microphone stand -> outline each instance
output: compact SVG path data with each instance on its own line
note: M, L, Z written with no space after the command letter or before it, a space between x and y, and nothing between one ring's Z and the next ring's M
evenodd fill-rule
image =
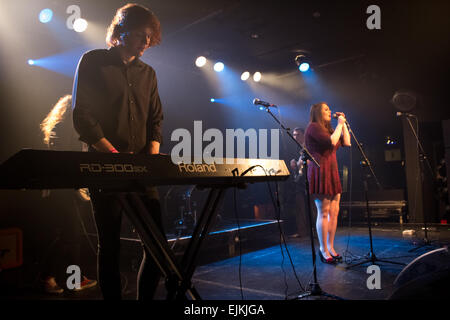
M421 178L422 185L424 182L424 165L423 163L425 159L429 169L432 177L433 177L433 171L431 165L427 156L426 155L417 133L412 124L408 116L406 116L406 119L416 140L419 147L419 158ZM437 240L430 241L428 238L427 223L427 219L425 214L425 210L423 210L423 219L424 235L424 239L422 240L422 244L408 251L408 252L412 252L417 250L423 247L432 246L432 242L434 242Z
M269 106L265 106L266 110L279 125L287 134L297 145L302 151L303 171L305 178L305 191L306 199L305 203L306 207L306 212L308 213L310 228L310 237L312 258L313 268L313 281L310 285L310 290L298 296L297 295L297 299L302 299L311 296L323 296L340 300L343 300L343 298L327 293L321 289L317 279L316 264L316 258L314 242L313 229L312 214L310 204L309 184L307 174L307 161L310 160L315 163L319 168L320 166L316 159L311 155L306 146L303 146L293 137L288 128L285 128L281 122L276 118L270 110L270 106L277 107L274 105Z
M347 266L346 269L349 269L369 262L373 265L377 262L382 262L401 265L406 265L403 263L397 262L380 259L377 258L374 252L373 246L373 242L371 224L371 214L369 206L368 193L368 185L366 177L370 177L370 174L366 175L363 175L364 192L366 207L368 226L369 233L370 251L367 259L355 264ZM363 150L361 145L357 139L350 126L346 120L346 125L350 134L351 134L362 156L361 165L363 168L365 167L370 169L370 172L380 190L382 189L381 185L378 180L375 174L371 164L369 160ZM350 202L350 206L352 205Z

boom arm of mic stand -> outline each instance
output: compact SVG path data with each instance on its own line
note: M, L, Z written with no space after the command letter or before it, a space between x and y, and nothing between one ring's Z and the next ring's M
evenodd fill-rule
M377 185L379 189L382 189L382 187L377 178L375 174L371 164L369 160L365 154L363 150L361 145L357 139L348 122L347 120L346 123L345 123L349 131L353 138L356 143L359 150L371 172L371 173L374 178Z
M289 129L285 128L281 122L276 118L270 110L269 107L266 107L266 110L274 119L287 134L301 149L301 150L307 154L308 158L316 164L316 166L320 168L320 166L316 159L313 157L307 149L307 148L299 144L298 142L292 135L289 131Z

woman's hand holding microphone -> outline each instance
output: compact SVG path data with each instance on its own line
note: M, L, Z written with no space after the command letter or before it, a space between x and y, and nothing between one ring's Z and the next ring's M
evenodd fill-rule
M337 118L338 120L338 124L342 124L343 125L347 122L346 119L345 114L342 112L336 112L333 114L333 118Z

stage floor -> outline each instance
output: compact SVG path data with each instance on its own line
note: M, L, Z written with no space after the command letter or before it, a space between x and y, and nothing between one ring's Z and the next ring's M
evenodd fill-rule
M191 280L203 300L241 300L243 295L243 300L276 300L295 299L308 285L313 280L311 249L309 237L297 238L287 237L287 245L292 263L284 247L282 253L280 243L258 250L249 252L229 258L198 266ZM367 280L371 275L367 269L370 263L346 269L347 265L359 262L370 252L368 232L367 228L356 227L350 228L338 228L335 247L345 258L344 263L336 265L327 265L317 260L317 274L318 282L324 291L342 298L352 300L384 300L390 296L394 288L394 280L407 264L416 258L439 247L426 247L410 252L408 251L418 246L414 243L424 235L419 232L413 237L403 237L401 228L395 226L386 228L377 227L372 229L374 251L377 258L404 263L400 265L380 262L381 289L368 289ZM35 300L101 300L101 294L98 286L78 293L65 293L58 295L43 294L33 290L18 290L9 294L3 293L2 299ZM126 271L122 273L124 299L133 300L136 296L136 273ZM449 227L428 232L429 239L439 239L441 245L447 244L450 237ZM164 299L166 290L161 281L156 299ZM311 297L308 299L323 299L320 297ZM246 251L244 242L241 250Z

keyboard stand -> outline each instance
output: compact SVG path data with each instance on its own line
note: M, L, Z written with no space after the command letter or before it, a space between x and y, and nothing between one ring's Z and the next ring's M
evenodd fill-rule
M202 243L208 235L217 215L217 210L225 194L226 186L221 187L212 187L209 192L208 197L198 220L187 248L182 257L180 265L176 260L175 256L170 248L166 239L159 229L153 218L136 192L119 193L118 198L127 216L136 229L144 245L150 254L153 260L159 268L166 279L166 284L168 292L166 300L184 299L201 300L201 297L191 282L196 266Z

